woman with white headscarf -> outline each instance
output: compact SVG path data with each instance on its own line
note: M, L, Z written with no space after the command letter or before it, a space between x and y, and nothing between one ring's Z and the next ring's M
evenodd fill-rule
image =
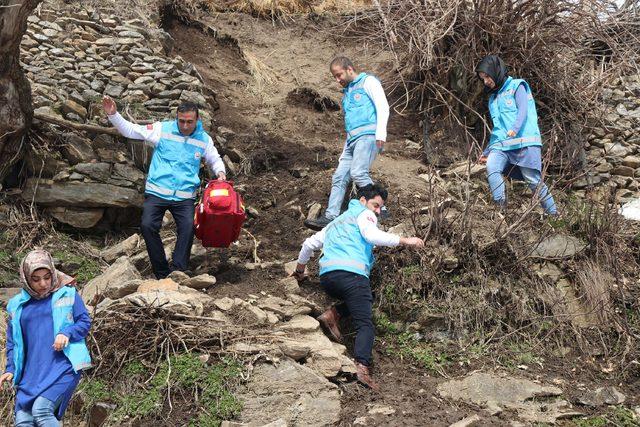
M15 425L19 427L33 426L46 427L57 427L78 384L82 370L91 366L91 360L85 341L92 321L80 296L76 291L74 278L56 270L51 255L43 250L34 250L27 255L21 263L20 272L22 291L10 300L7 306L9 316L6 347L7 363L5 371L0 377L0 387L5 381L12 383L16 390Z

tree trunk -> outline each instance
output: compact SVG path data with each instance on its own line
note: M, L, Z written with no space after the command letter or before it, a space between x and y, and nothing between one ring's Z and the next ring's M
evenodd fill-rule
M0 0L0 183L4 179L15 163L22 157L26 144L26 132L30 127L33 116L30 85L19 64L20 44L22 37L26 30L28 17L41 0Z

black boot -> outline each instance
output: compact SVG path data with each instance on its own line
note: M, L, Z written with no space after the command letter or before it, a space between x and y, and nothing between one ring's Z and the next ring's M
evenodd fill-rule
M308 228L315 231L319 231L321 230L329 224L332 220L327 218L324 215L316 219L309 219L304 221L304 225Z

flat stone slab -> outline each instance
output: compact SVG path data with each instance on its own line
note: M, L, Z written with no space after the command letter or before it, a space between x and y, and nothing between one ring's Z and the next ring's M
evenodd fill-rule
M605 387L600 387L594 390L587 391L577 402L585 406L596 407L610 405L616 405L624 403L626 399L625 395L612 386Z
M554 386L543 386L527 379L508 377L502 377L495 374L482 373L478 372L459 380L453 380L440 384L437 389L441 397L468 402L484 408L492 414L497 414L507 409L516 411L521 419L531 422L553 423L557 420L582 415L572 410L569 402L560 398L562 390Z
M282 419L290 426L322 426L333 425L340 421L340 412L341 408L338 387L309 368L289 359L285 359L276 365L262 364L255 367L253 373L245 391L238 396L243 402L243 409L239 417L241 422L253 425L263 425Z
M587 244L578 238L572 236L560 234L557 234L546 238L537 244L533 250L532 255L534 258L553 259L558 259L569 258L581 252L586 248Z

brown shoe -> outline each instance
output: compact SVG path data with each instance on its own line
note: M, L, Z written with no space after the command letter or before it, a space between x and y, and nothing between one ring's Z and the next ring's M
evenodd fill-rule
M335 305L316 318L321 324L322 326L337 343L342 343L342 337L341 333L339 329L339 322L340 316L335 307Z
M372 379L370 374L369 367L361 363L356 362L357 374L357 380L361 383L373 390L375 392L380 392L379 385Z

